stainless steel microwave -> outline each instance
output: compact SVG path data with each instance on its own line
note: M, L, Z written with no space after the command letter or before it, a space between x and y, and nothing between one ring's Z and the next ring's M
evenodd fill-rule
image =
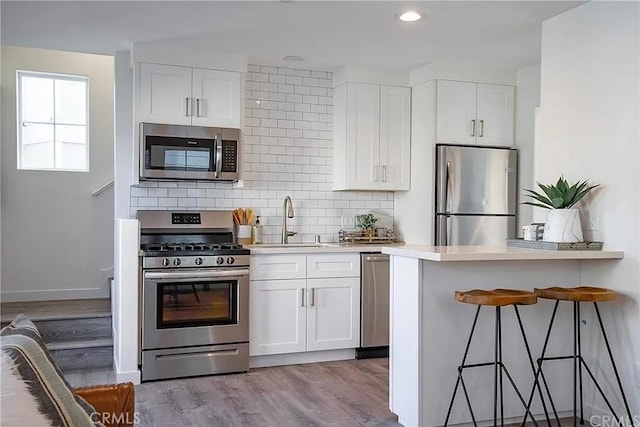
M240 130L236 129L145 123L140 123L140 179L180 180L238 181L239 177Z

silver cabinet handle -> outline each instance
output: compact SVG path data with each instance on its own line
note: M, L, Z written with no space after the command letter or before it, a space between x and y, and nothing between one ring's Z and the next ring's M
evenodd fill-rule
M189 109L189 104L190 98L188 97L186 97L186 110L185 112L187 117L190 116Z
M305 305L305 290L303 287L301 290L301 307L304 307Z
M385 182L386 182L386 165L382 165L382 181Z
M200 117L200 98L196 98L196 117Z
M480 120L479 123L480 128L479 133L479 137L483 137L484 131L484 120Z
M311 301L310 305L313 306L315 305L315 288L311 288Z
M374 167L374 182L379 182L379 166L377 165L375 166Z
M472 120L471 121L471 132L470 136L475 136L476 126L476 120L474 119Z

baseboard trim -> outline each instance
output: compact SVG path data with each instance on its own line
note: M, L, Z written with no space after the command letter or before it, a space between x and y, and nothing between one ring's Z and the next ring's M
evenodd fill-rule
M44 290L12 291L4 291L0 293L0 300L3 302L16 302L39 301L64 300L79 299L109 298L108 288L81 288L79 289Z
M333 361L348 360L355 359L355 349L342 349L338 350L334 350L310 352L256 356L250 357L250 368L258 368L276 366L299 364L324 362Z
M116 358L114 357L113 361L113 365L116 381L118 383L127 382L131 382L135 385L139 385L141 382L141 374L140 370L132 371L120 371Z

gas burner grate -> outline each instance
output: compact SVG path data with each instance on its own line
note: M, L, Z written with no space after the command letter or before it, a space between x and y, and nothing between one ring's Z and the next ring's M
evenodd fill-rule
M208 243L155 243L151 244L144 244L140 246L143 251L154 252L176 252L180 251L184 252L195 251L207 251L230 250L242 249L242 245L234 243L208 244Z

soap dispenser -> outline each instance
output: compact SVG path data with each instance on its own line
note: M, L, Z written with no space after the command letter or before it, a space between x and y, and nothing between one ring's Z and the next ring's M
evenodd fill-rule
M257 216L255 223L252 228L252 244L259 244L263 243L263 227L260 223L260 216Z

